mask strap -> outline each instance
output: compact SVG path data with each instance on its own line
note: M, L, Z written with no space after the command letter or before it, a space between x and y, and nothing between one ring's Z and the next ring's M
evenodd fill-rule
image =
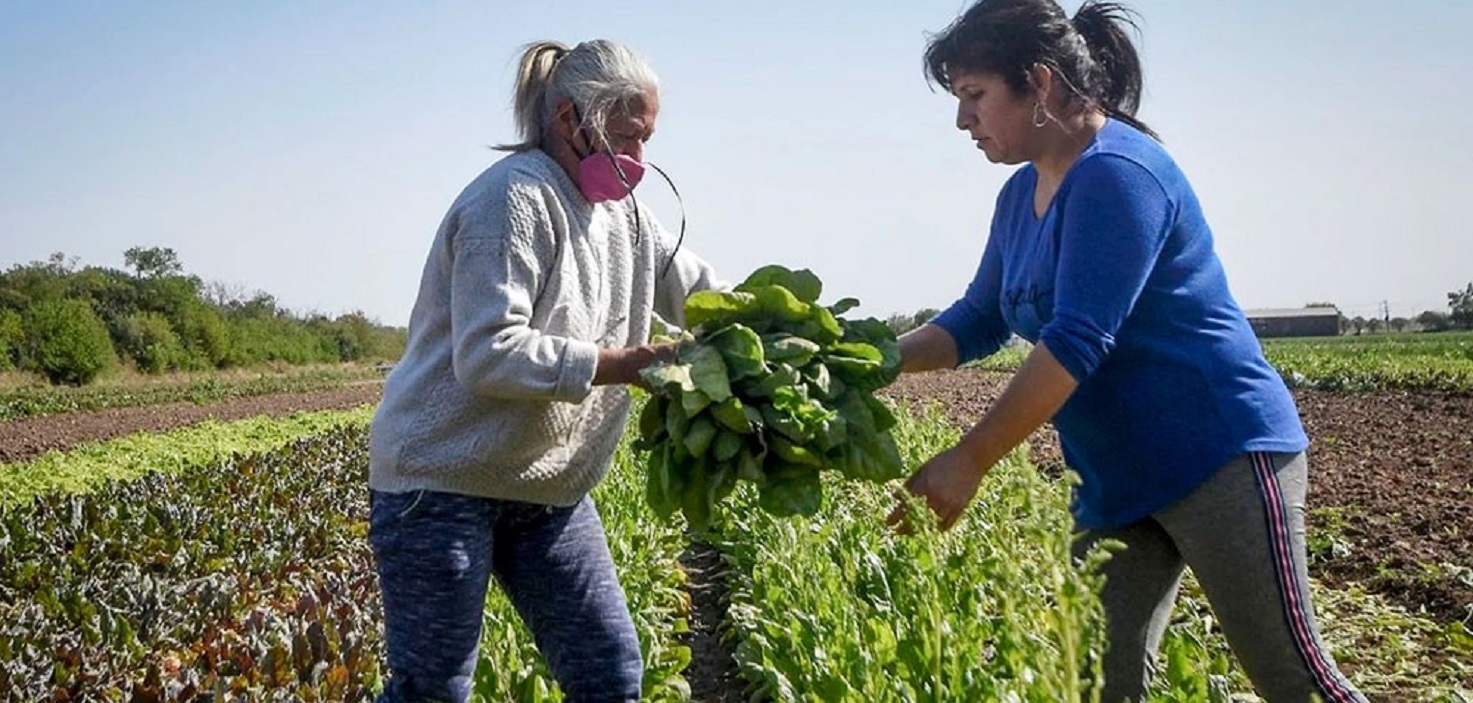
M576 104L570 101L570 106L577 122L576 131L583 139L588 149L588 154L579 154L576 146L570 144L574 149L574 153L580 160L585 158L596 151L596 147L584 124L582 116Z
M683 205L683 201L672 179L658 166L649 162L644 163L657 172L670 187L677 199L681 214L681 222L677 242L660 274L660 279L667 275L677 253L682 245L686 229L686 212ZM636 202L636 227L638 227L638 211Z

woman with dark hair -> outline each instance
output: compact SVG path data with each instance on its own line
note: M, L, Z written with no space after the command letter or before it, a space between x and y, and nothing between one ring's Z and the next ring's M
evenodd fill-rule
M974 496L985 472L1042 424L1053 419L1067 464L1082 477L1072 501L1080 554L1103 538L1126 544L1105 566L1104 605L1109 646L1104 662L1104 700L1141 699L1185 566L1192 567L1237 655L1260 694L1271 701L1364 701L1342 676L1317 631L1307 583L1303 524L1307 441L1291 394L1268 362L1230 290L1205 217L1187 179L1135 113L1143 87L1140 61L1125 28L1133 25L1127 9L1110 2L1086 2L1071 20L1053 0L980 0L930 42L924 57L928 78L958 98L957 123L993 163L1022 164L998 196L980 267L964 295L934 320L900 339L906 372L947 368L994 353L1015 332L1035 345L1001 397L957 445L923 464L906 483L950 528Z

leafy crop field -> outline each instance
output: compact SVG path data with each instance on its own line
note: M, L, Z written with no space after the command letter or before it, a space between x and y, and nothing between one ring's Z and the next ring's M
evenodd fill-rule
M38 477L0 506L0 700L142 700L289 701L366 700L382 682L379 611L366 540L366 410L318 426L274 434L269 442L235 424L222 426L209 442L168 435L156 443L70 453L7 468L0 477L67 475L68 460L95 469L127 455L135 467L106 481L49 483ZM755 491L741 487L715 512L710 531L696 537L719 548L726 563L726 640L744 677L742 699L824 701L1089 700L1101 640L1093 576L1068 562L1067 485L1033 469L1019 452L989 476L978 503L958 529L945 535L896 536L882 525L893 500L889 486L835 480L813 517L776 517L758 508ZM685 701L691 651L684 642L691 605L678 559L694 537L655 517L645 501L644 457L624 445L609 479L595 493L636 619L646 660L646 698ZM1466 700L1473 681L1473 649L1459 650L1452 632L1361 592L1315 590L1330 642L1355 681L1377 700ZM1188 589L1168 636L1153 701L1225 700L1246 690L1202 601ZM524 629L498 592L488 601L476 696L485 701L560 699ZM905 462L912 464L954 439L955 428L933 413L898 413L894 435ZM168 461L170 447L210 446Z
M1361 392L1379 390L1473 392L1473 331L1405 334L1371 334L1355 336L1274 339L1263 340L1265 356L1292 387L1322 390ZM1027 345L1006 347L996 355L975 363L976 367L998 371L1015 371L1026 356Z
M1425 334L1370 335L1278 340L1267 340L1264 345L1266 356L1293 386L1328 390L1360 391L1386 389L1464 392L1473 390L1473 333L1436 333Z

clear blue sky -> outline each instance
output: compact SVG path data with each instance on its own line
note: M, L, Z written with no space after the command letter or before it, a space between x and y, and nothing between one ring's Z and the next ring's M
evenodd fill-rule
M965 288L981 253L995 194L1011 168L991 165L953 125L954 102L924 83L920 58L927 32L942 29L966 4L949 0L818 2L309 2L199 3L4 1L0 6L0 268L64 252L87 264L122 267L122 251L134 245L171 247L203 279L271 293L292 310L334 314L359 309L389 324L406 324L425 255L443 211L467 181L498 157L485 146L513 138L508 99L519 45L532 40L606 37L624 41L649 58L662 80L663 114L647 156L677 179L689 214L688 244L734 280L766 262L813 268L827 283L826 299L858 296L871 316L947 305ZM1445 306L1447 292L1473 281L1473 252L1466 215L1472 164L1473 2L1463 0L1139 1L1147 92L1140 116L1161 133L1203 200L1237 298L1247 308L1334 301L1351 314L1376 314L1383 299L1397 316ZM672 229L680 216L662 182L651 179L639 190Z

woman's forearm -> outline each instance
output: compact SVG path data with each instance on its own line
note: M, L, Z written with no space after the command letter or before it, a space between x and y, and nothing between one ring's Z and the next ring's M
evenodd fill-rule
M898 339L903 363L901 371L906 373L955 368L959 362L959 354L957 346L950 333L939 326L927 323L902 335Z
M1039 427L1051 419L1067 400L1078 384L1043 343L1034 347L997 401L963 438L959 446L979 467L990 467L1027 438Z

